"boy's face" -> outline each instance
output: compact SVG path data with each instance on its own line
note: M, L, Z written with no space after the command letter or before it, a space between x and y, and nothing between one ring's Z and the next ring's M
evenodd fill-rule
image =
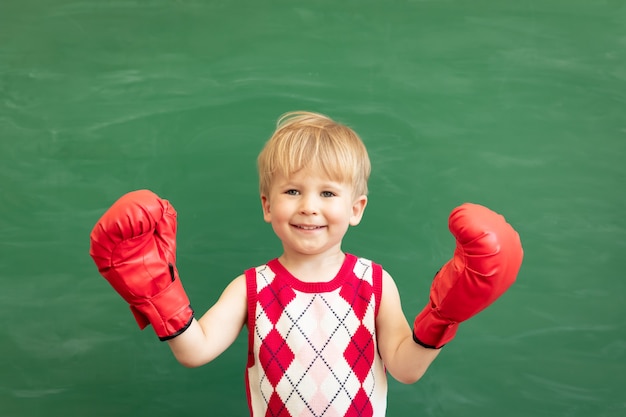
M354 197L352 185L333 181L310 169L305 168L287 177L280 175L275 176L268 195L261 196L265 221L272 224L273 230L282 242L285 252L310 255L329 253L335 250L340 250L343 237L350 225L357 225L361 220L368 198L364 195Z

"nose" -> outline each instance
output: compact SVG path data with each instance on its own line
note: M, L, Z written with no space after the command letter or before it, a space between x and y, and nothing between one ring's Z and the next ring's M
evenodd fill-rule
M307 193L302 195L300 202L300 214L313 215L318 214L319 208L319 198L311 193Z

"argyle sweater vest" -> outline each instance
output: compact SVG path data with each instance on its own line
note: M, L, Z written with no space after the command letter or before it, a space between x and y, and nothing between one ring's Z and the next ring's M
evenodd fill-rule
M305 283L294 277L275 259L264 265L246 271L249 341L246 385L250 415L254 417L302 417L306 416L349 417L383 417L386 411L387 384L386 373L378 352L375 321L382 293L382 266L348 253L338 274L329 282Z

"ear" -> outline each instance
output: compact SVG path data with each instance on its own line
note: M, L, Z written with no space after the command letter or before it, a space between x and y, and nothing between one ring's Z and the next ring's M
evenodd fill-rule
M271 222L270 205L268 197L264 195L261 195L261 201L263 213L263 217L265 222L269 223Z
M368 200L366 195L361 195L354 200L352 207L352 211L349 224L352 226L355 226L359 224L361 220L365 210Z

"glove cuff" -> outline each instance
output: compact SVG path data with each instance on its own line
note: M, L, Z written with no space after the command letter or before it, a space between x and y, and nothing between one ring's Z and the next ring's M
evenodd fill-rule
M435 349L439 349L452 340L455 336L458 329L458 323L451 321L440 316L438 311L430 305L427 305L421 313L416 316L413 329L413 340L420 345L426 348Z
M194 316L194 312L180 280L176 278L168 287L155 296L142 303L138 303L131 306L136 318L138 314L144 317L153 327L155 332L161 341L169 340L181 334L190 326ZM140 325L141 328L141 320L137 320Z

